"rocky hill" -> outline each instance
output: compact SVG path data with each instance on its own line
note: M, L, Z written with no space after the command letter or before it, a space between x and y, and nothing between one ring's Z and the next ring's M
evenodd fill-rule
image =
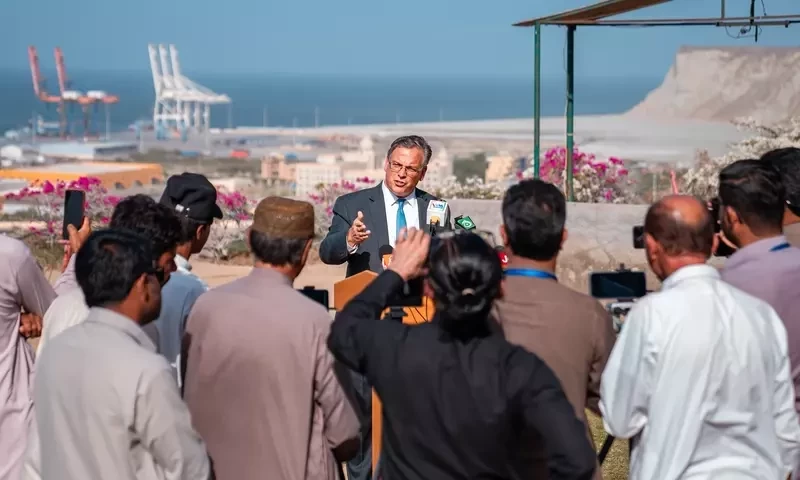
M726 121L749 116L766 123L774 123L800 114L800 48L752 47L681 47L661 86L651 92L643 101L628 112L629 114L673 118L687 118L705 120Z

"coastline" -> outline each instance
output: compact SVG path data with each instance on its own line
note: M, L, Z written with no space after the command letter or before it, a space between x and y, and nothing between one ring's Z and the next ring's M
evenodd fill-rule
M727 152L730 145L744 138L746 134L730 123L687 119L662 118L621 113L623 114L586 115L575 116L575 142L582 150L602 157L617 156L629 161L653 163L692 164L697 150L707 150L713 157ZM340 135L373 136L384 139L414 133L439 141L457 142L461 140L480 141L499 146L505 143L526 144L533 148L533 118L512 118L499 120L480 120L445 122L391 123L361 125L335 125L312 128L260 127L238 127L231 129L212 129L212 134L223 136L291 136L320 137ZM565 144L565 117L542 117L540 123L542 148Z

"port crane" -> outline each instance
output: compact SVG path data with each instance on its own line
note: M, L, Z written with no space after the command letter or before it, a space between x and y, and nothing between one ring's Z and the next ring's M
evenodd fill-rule
M158 138L164 139L170 130L179 133L184 139L189 131L200 133L208 130L210 123L210 106L216 104L231 104L231 99L226 95L216 93L184 76L181 71L177 48L173 45L161 45L149 44L148 49L156 99L153 114L153 125Z
M28 46L29 64L31 71L34 93L38 100L42 102L47 106L55 104L59 117L58 125L60 137L66 137L66 113L64 104L61 96L49 94L46 87L45 79L40 70L38 54L35 46ZM34 132L40 134L44 132L35 125L30 125Z
M84 136L90 136L90 123L93 105L95 113L98 104L104 104L106 109L106 120L108 125L108 106L119 102L119 97L100 90L90 90L85 93L71 89L71 84L68 78L66 68L63 52L59 46L54 49L54 55L61 94L62 103L78 104L83 112L83 118Z

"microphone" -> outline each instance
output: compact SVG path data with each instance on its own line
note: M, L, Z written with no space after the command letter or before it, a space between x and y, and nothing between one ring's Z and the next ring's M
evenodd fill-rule
M429 234L432 236L445 229L442 225L447 215L448 209L449 207L446 201L436 200L431 200L428 204L426 215L427 223L429 227Z
M476 229L476 226L469 216L459 216L454 219L455 230L460 230L468 230L467 231Z
M391 262L391 258L393 253L393 247L389 245L383 245L379 247L379 255L381 258L383 269L386 270Z
M436 234L440 228L439 221L438 223L438 218L433 218L429 225L429 234L432 236L436 235Z
M428 204L426 215L426 223L430 225L435 224L441 225L446 217L448 209L448 205L446 201L436 200L431 200Z

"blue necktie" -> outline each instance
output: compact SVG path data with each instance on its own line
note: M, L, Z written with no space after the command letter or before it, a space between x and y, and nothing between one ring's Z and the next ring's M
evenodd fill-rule
M407 224L405 214L403 208L406 202L407 201L401 198L397 200L398 207L396 219L396 239L400 238L401 229L406 228Z

